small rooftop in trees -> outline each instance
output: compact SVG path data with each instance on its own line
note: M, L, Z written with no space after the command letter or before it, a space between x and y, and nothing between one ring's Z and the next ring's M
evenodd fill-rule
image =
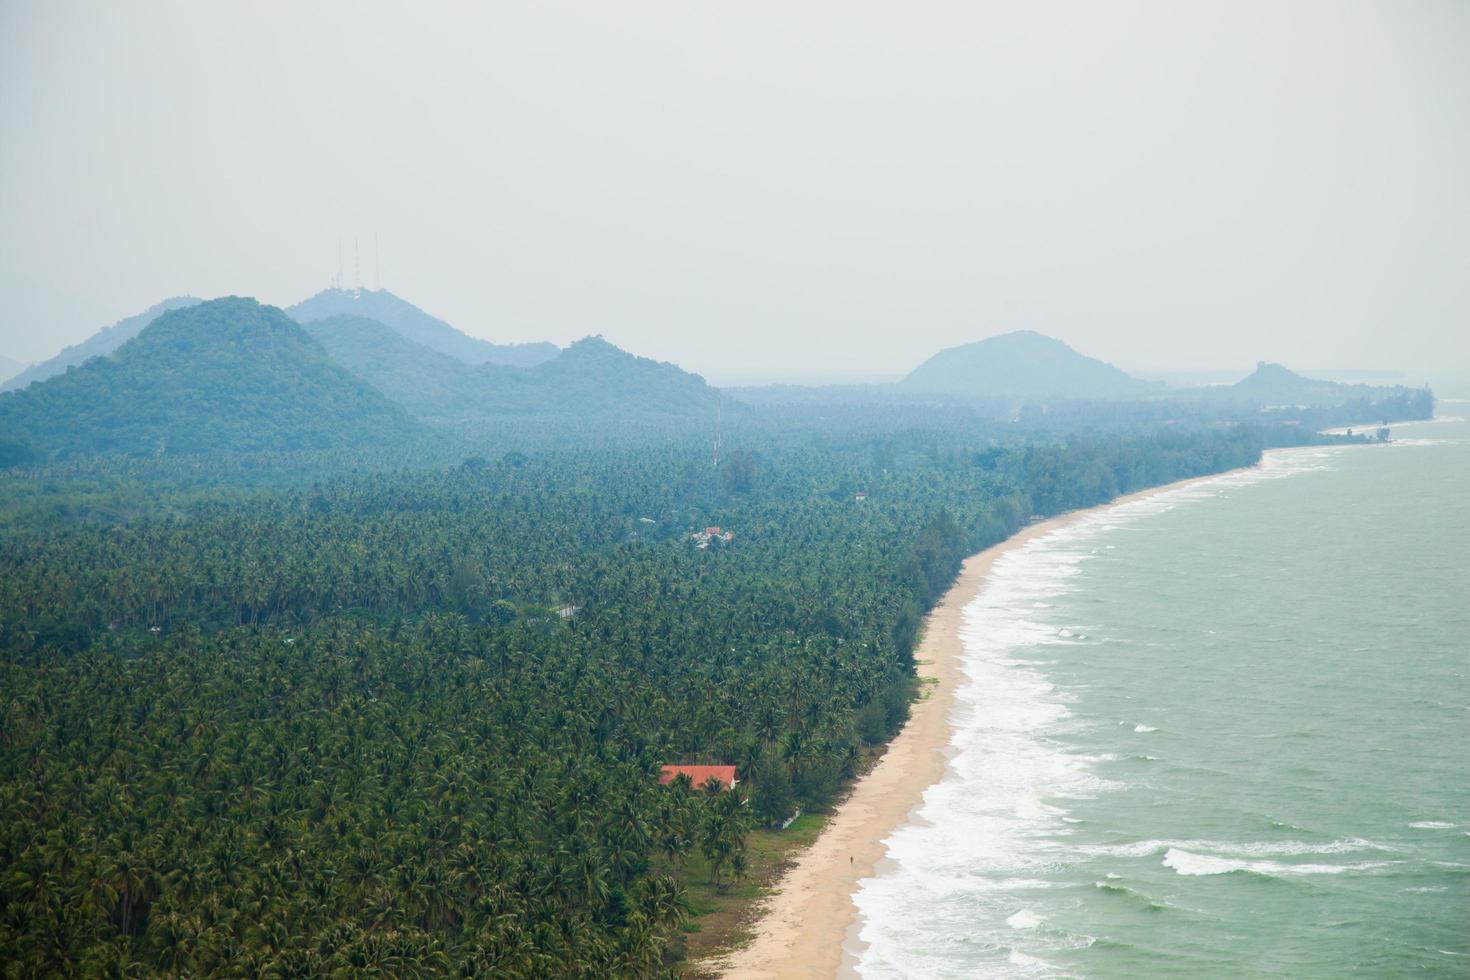
M738 784L737 769L734 765L663 765L661 769L659 780L660 785L667 785L681 775L687 775L696 788L702 787L712 778L722 784L721 789L728 789Z

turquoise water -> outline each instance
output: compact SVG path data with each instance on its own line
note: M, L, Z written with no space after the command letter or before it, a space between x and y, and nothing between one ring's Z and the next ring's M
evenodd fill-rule
M1396 426L1393 445L1273 452L1262 467L1110 508L1006 556L966 614L966 682L958 694L951 770L927 793L919 817L888 840L891 866L859 890L862 977L1171 976L1187 973L1211 977L1470 976L1470 428L1464 420ZM1470 403L1445 403L1443 416L1470 416Z

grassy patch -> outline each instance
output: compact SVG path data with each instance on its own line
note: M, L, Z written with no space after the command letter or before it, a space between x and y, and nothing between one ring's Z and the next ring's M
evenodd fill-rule
M819 809L801 815L785 830L758 829L751 832L747 840L748 876L721 894L710 883L708 865L697 851L688 857L684 866L685 893L696 917L682 929L682 961L678 965L684 980L711 980L719 975L705 964L752 941L761 899L774 891L783 873L820 835L831 809ZM857 778L866 774L884 753L886 745L862 749ZM844 795L854 785L850 782L844 789Z
M707 862L697 853L690 855L685 864L686 895L696 917L683 927L683 977L693 980L717 975L700 969L701 962L750 942L760 899L772 893L785 869L816 839L826 820L826 812L802 815L786 830L756 829L747 838L748 871L745 878L719 893L711 884Z

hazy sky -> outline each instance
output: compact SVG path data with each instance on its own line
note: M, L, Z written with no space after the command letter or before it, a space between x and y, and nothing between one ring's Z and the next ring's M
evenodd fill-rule
M1470 368L1470 1L1284 2L782 4L682 2L656 4L70 3L0 1L0 354L36 360L170 294L245 294L285 306L328 285L342 239L349 285L357 237L364 285L374 285L374 235L381 245L381 284L470 333L498 341L569 340L591 333L723 381L760 377L901 374L936 349L1017 328L1035 328L1131 370L1201 369L1279 360L1301 367Z

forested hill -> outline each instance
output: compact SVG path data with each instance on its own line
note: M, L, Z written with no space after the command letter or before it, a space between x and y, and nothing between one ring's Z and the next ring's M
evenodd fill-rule
M422 426L377 391L328 360L325 350L279 309L232 296L164 313L109 357L95 358L65 373L0 397L0 437L15 440L45 455L195 453L321 449L401 442L423 434Z
M657 416L703 419L710 416L720 395L699 376L685 371L675 365L629 354L597 335L573 343L552 360L525 371L496 370L486 406L494 414L578 415L613 420Z
M496 364L515 367L531 367L557 357L558 347L547 342L501 345L469 336L388 291L327 289L289 308L286 312L301 323L342 315L365 317L385 324L409 340L468 364Z
M474 366L411 340L381 322L361 316L340 315L304 322L303 329L324 347L330 359L421 419L448 420L478 415L480 393L492 368Z
M526 370L490 364L471 366L408 339L375 320L353 316L336 316L305 323L304 330L321 343L334 361L422 419L451 428L477 420L533 417L551 423L580 419L589 427L604 427L631 420L666 419L707 423L719 394L698 377L669 364L629 354L596 336L574 343L551 360Z
M0 391L18 390L30 384L65 372L68 367L80 365L90 358L110 354L135 337L158 316L172 310L181 309L198 304L202 300L191 296L168 298L140 313L103 328L85 341L66 348L56 356L21 371L0 386Z
M962 346L945 349L928 359L899 383L904 389L972 398L1006 397L1036 399L1073 399L1134 398L1161 391L1161 387L1132 377L1110 364L1082 355L1063 342L1032 331L1016 331Z

